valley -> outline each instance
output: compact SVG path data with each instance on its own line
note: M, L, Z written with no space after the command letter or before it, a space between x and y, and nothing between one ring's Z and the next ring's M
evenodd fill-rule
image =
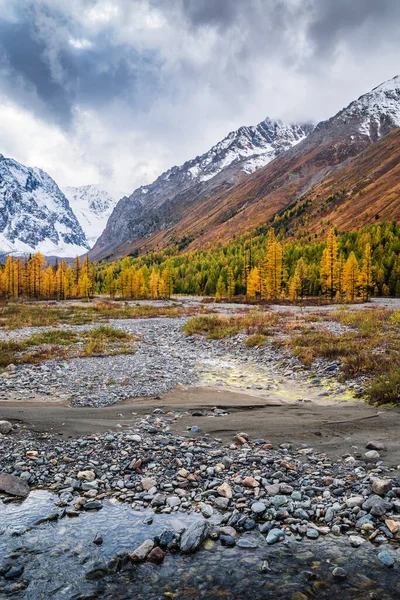
M153 594L157 583L145 580L155 564L162 564L157 581L167 594L197 580L206 565L212 577L203 589L208 598L219 597L213 586L218 579L215 562L235 562L238 578L233 580L239 598L248 585L257 586L260 598L268 597L270 586L278 586L282 598L308 594L311 584L303 578L304 560L314 570L322 597L337 598L343 591L342 578L349 597L365 587L388 599L396 583L387 568L397 560L396 531L399 510L397 469L400 461L398 408L369 405L364 402L370 374L342 378L346 356L331 358L316 355L310 365L292 352L289 341L297 336L327 332L330 337L345 335L352 327L375 322L371 315L399 313L400 304L396 299L379 300L353 307L327 306L256 308L250 304L203 303L201 297L174 297L170 299L125 305L123 318L106 318L100 303L96 310L75 301L53 304L52 324L42 327L15 325L15 313L3 313L1 343L36 339L43 356L38 364L19 363L20 355L2 371L0 382L0 457L3 471L0 477L1 547L4 558L1 568L11 576L0 581L1 592L23 598L50 596L122 598L134 588L138 594ZM110 356L99 351L96 356L45 359L47 340L76 343L71 335L82 337L102 326L132 337L135 347ZM75 574L75 582L67 581L61 572L60 556ZM291 573L290 584L277 579L276 564ZM253 343L255 325L269 328L269 334ZM108 316L121 310L116 302L107 304ZM57 574L57 586L45 575L46 568ZM361 561L367 570L361 581L357 573ZM51 535L57 535L56 549L50 553ZM139 310L137 319L128 318L131 310ZM89 324L72 324L89 318ZM244 571L251 567L251 581ZM196 550L196 560L187 561ZM119 531L123 521L127 532ZM151 318L138 315L147 311Z

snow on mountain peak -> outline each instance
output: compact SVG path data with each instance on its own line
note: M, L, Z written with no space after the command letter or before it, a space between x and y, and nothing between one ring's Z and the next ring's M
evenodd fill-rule
M47 173L38 168L27 167L10 158L0 155L0 253L7 254L26 254L39 251L46 255L56 255L62 257L69 257L84 253L88 250L88 246L85 235L69 205L68 201L55 182Z
M65 188L64 192L69 201L70 205L80 224L86 236L89 245L92 247L105 228L108 219L117 202L117 198L114 198L98 185L94 184L76 187L69 187Z

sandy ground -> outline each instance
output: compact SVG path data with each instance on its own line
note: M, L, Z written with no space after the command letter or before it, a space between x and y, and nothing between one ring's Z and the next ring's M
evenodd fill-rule
M139 398L129 402L102 408L70 408L59 403L19 403L12 405L7 403L0 405L0 418L20 423L39 432L57 432L64 438L127 427L141 415L147 414L155 408L182 412L215 407L226 409L230 414L225 417L193 417L189 415L173 421L172 427L175 433L192 436L201 436L207 433L213 438L220 438L225 442L231 442L237 432L244 431L252 438L263 438L275 444L289 442L295 445L307 444L336 458L349 452L354 453L356 448L363 454L368 440L383 441L388 449L381 456L389 465L400 466L400 408L390 410L371 407L360 401L348 401L322 405L311 402L303 403L289 403L274 399L270 401L243 393L220 389L192 387L188 389L177 389L159 398ZM188 433L188 428L199 424L202 432L197 434Z

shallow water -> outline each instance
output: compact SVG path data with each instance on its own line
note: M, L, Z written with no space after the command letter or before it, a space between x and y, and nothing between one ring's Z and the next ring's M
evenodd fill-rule
M352 548L346 537L338 538L330 535L319 539L298 541L290 538L284 543L268 546L263 536L257 532L243 534L256 542L259 547L252 549L222 547L219 541L207 540L203 548L195 554L184 556L178 553L167 553L162 566L146 563L136 567L130 565L125 569L97 580L86 580L86 574L98 566L103 567L116 555L136 548L141 542L181 523L187 524L202 517L178 512L173 515L155 515L152 525L143 524L144 517L150 513L137 513L127 505L105 501L102 509L95 513L82 513L76 518L62 517L57 521L34 525L37 520L62 510L55 503L56 497L44 491L35 491L24 502L5 505L0 501L0 565L9 560L25 568L20 579L7 582L0 576L0 598L7 597L13 589L12 597L26 600L95 598L116 599L159 599L163 598L192 599L248 599L278 598L294 600L305 600L313 598L364 600L370 599L391 600L400 596L400 562L390 569L380 563L376 555L382 549L367 543L357 549ZM343 566L350 573L346 581L336 582L332 575L334 566ZM93 539L98 532L105 540L101 546L93 545ZM385 548L400 561L400 551L386 544Z

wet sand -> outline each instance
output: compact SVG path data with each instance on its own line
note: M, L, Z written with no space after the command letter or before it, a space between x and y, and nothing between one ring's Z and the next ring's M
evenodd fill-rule
M216 407L227 410L230 415L223 417L193 417L189 414L172 421L172 430L176 433L193 437L209 434L213 438L219 438L226 442L232 442L237 432L244 431L252 438L263 438L275 444L289 442L294 445L307 444L335 459L358 448L359 452L364 453L367 442L371 440L382 441L388 449L380 454L386 463L395 466L400 465L400 408L390 410L368 406L363 401L346 401L322 405L314 402L287 402L274 398L270 400L231 390L207 387L192 388L178 388L160 398L140 398L127 402L102 408L71 408L60 403L22 402L0 404L0 419L6 419L20 424L36 431L58 433L64 438L96 433L130 426L138 417L158 408L184 413ZM188 428L194 425L200 426L201 433L189 433Z

